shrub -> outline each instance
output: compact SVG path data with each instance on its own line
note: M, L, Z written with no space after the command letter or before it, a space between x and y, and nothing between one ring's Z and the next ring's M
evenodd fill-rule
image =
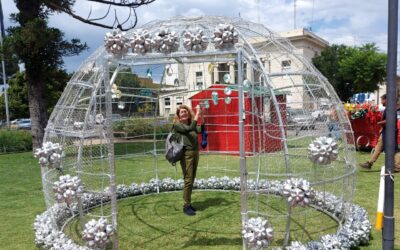
M21 130L11 130L1 129L0 132L0 153L4 153L19 152L31 151L32 149L32 136L30 132L31 131Z
M131 117L131 118L114 123L114 131L121 131L125 132L128 137L138 137L142 139L153 139L154 133L156 129L157 139L161 138L171 130L172 122L167 120L164 118L147 118ZM120 134L116 135L117 136Z

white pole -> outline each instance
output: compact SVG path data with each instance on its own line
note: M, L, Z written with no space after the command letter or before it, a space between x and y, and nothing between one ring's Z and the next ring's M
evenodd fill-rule
M375 227L377 230L381 230L383 226L383 219L384 203L385 183L385 167L384 165L381 169L380 179L379 190L378 198L377 209L376 220Z
M3 57L2 62L2 71L3 79L4 93L5 105L6 117L7 127L10 128L9 108L8 105L8 98L6 82L5 63ZM0 44L2 48L3 46L3 37L5 34L4 29L3 16L2 5L1 0L0 1L0 26L1 30L0 35Z

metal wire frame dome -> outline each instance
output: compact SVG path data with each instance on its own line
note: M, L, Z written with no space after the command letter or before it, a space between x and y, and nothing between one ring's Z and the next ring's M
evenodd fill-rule
M200 104L207 106L205 121L209 136L209 146L202 150L196 187L240 190L242 221L238 226L249 233L249 219L253 217L263 218L274 231L274 240L265 236L252 241L244 236L243 245L252 248L274 246L289 246L291 242L315 240L306 236L304 232L311 228L325 233L325 225L315 225L320 215L316 208L323 210L337 221L336 230L342 228L349 213L348 205L354 193L355 149L351 128L336 93L326 79L285 39L272 32L262 25L237 18L206 16L202 17L175 17L168 20L154 21L126 33L111 32L106 39L106 46L98 49L85 61L69 81L48 122L42 150L36 155L41 159L43 188L49 219L56 229L62 230L70 217L80 215L82 226L91 218L106 218L112 226L114 234L112 244L118 249L117 198L131 195L180 189L180 174L170 167L164 157L164 141L171 125L171 115L177 105L183 102L193 106ZM79 178L67 195L63 192L61 175L64 179ZM335 136L329 129L329 112L332 108L337 114ZM127 75L137 77L138 82L135 86L126 80L117 81ZM60 206L68 216L57 215ZM153 80L144 79L141 75L151 76ZM128 158L133 162L130 166L127 162ZM172 185L169 189L165 187L168 183Z

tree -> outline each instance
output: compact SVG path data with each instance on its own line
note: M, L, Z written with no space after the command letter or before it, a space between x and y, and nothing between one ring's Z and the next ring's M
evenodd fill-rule
M14 50L19 59L25 63L25 77L28 88L29 111L31 119L32 128L33 148L40 147L43 139L44 133L48 118L47 112L48 102L46 90L46 84L49 77L51 77L51 73L56 71L63 65L63 56L70 56L79 54L81 51L87 48L87 44L82 44L77 38L70 41L63 40L63 34L60 30L48 27L46 19L50 13L49 10L44 9L38 1L24 1L20 0L15 2L17 3L17 8L21 11L12 18L19 23L20 27L12 27L9 29L10 35L7 39L9 44L12 44Z
M386 75L386 70L387 58L386 54L380 53L379 54L378 49L375 44L366 44L360 47L359 47L353 51L350 56L342 59L339 64L339 73L343 76L344 80L350 82L350 86L354 93L362 92L372 92L378 89L380 84L383 82Z
M360 47L351 47L344 45L333 45L322 52L320 56L313 58L313 63L318 69L328 80L333 86L341 100L345 101L355 93L360 92L372 92L379 88L379 84L383 83L386 72L386 55L382 53L379 53L377 47L373 44L366 44Z
M18 72L8 82L9 86L8 90L9 107L10 115L10 119L23 118L29 117L28 97L27 92L27 87L26 82L24 78L24 75ZM4 95L0 97L0 118L1 120L5 119L6 113L5 115L4 99Z
M91 18L89 13L88 19L83 18L75 14L73 7L76 0L14 0L19 11L18 13L12 14L11 18L20 25L9 29L10 36L7 38L15 54L19 60L25 63L25 77L28 88L29 109L32 125L33 149L41 146L45 128L48 118L47 112L48 102L46 90L46 85L52 72L56 72L63 66L63 57L76 55L88 48L86 43L81 43L79 39L74 39L67 41L63 39L64 35L60 30L48 27L48 18L51 14L64 12L81 21L87 23L110 28L117 26L122 29L127 20L120 22L116 13L112 25L105 25L100 23L101 20L108 20L105 18L109 15L111 6L123 7L127 7L134 11L128 17L135 16L135 22L127 27L132 28L136 23L136 14L134 10L141 5L153 2L155 0L87 0L90 1L109 5L108 11L104 16L100 17Z

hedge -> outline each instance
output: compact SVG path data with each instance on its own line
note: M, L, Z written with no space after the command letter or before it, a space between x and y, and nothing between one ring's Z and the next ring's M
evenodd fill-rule
M13 130L1 129L0 132L0 153L5 153L22 152L31 151L32 149L32 136L30 131L24 130Z
M142 139L153 139L155 129L158 139L161 138L169 132L172 126L172 121L167 120L164 118L145 118L131 117L131 118L114 123L114 127L113 128L115 132L121 132L121 131L125 133L127 137L138 137ZM116 137L120 137L123 135L119 134L115 134Z

